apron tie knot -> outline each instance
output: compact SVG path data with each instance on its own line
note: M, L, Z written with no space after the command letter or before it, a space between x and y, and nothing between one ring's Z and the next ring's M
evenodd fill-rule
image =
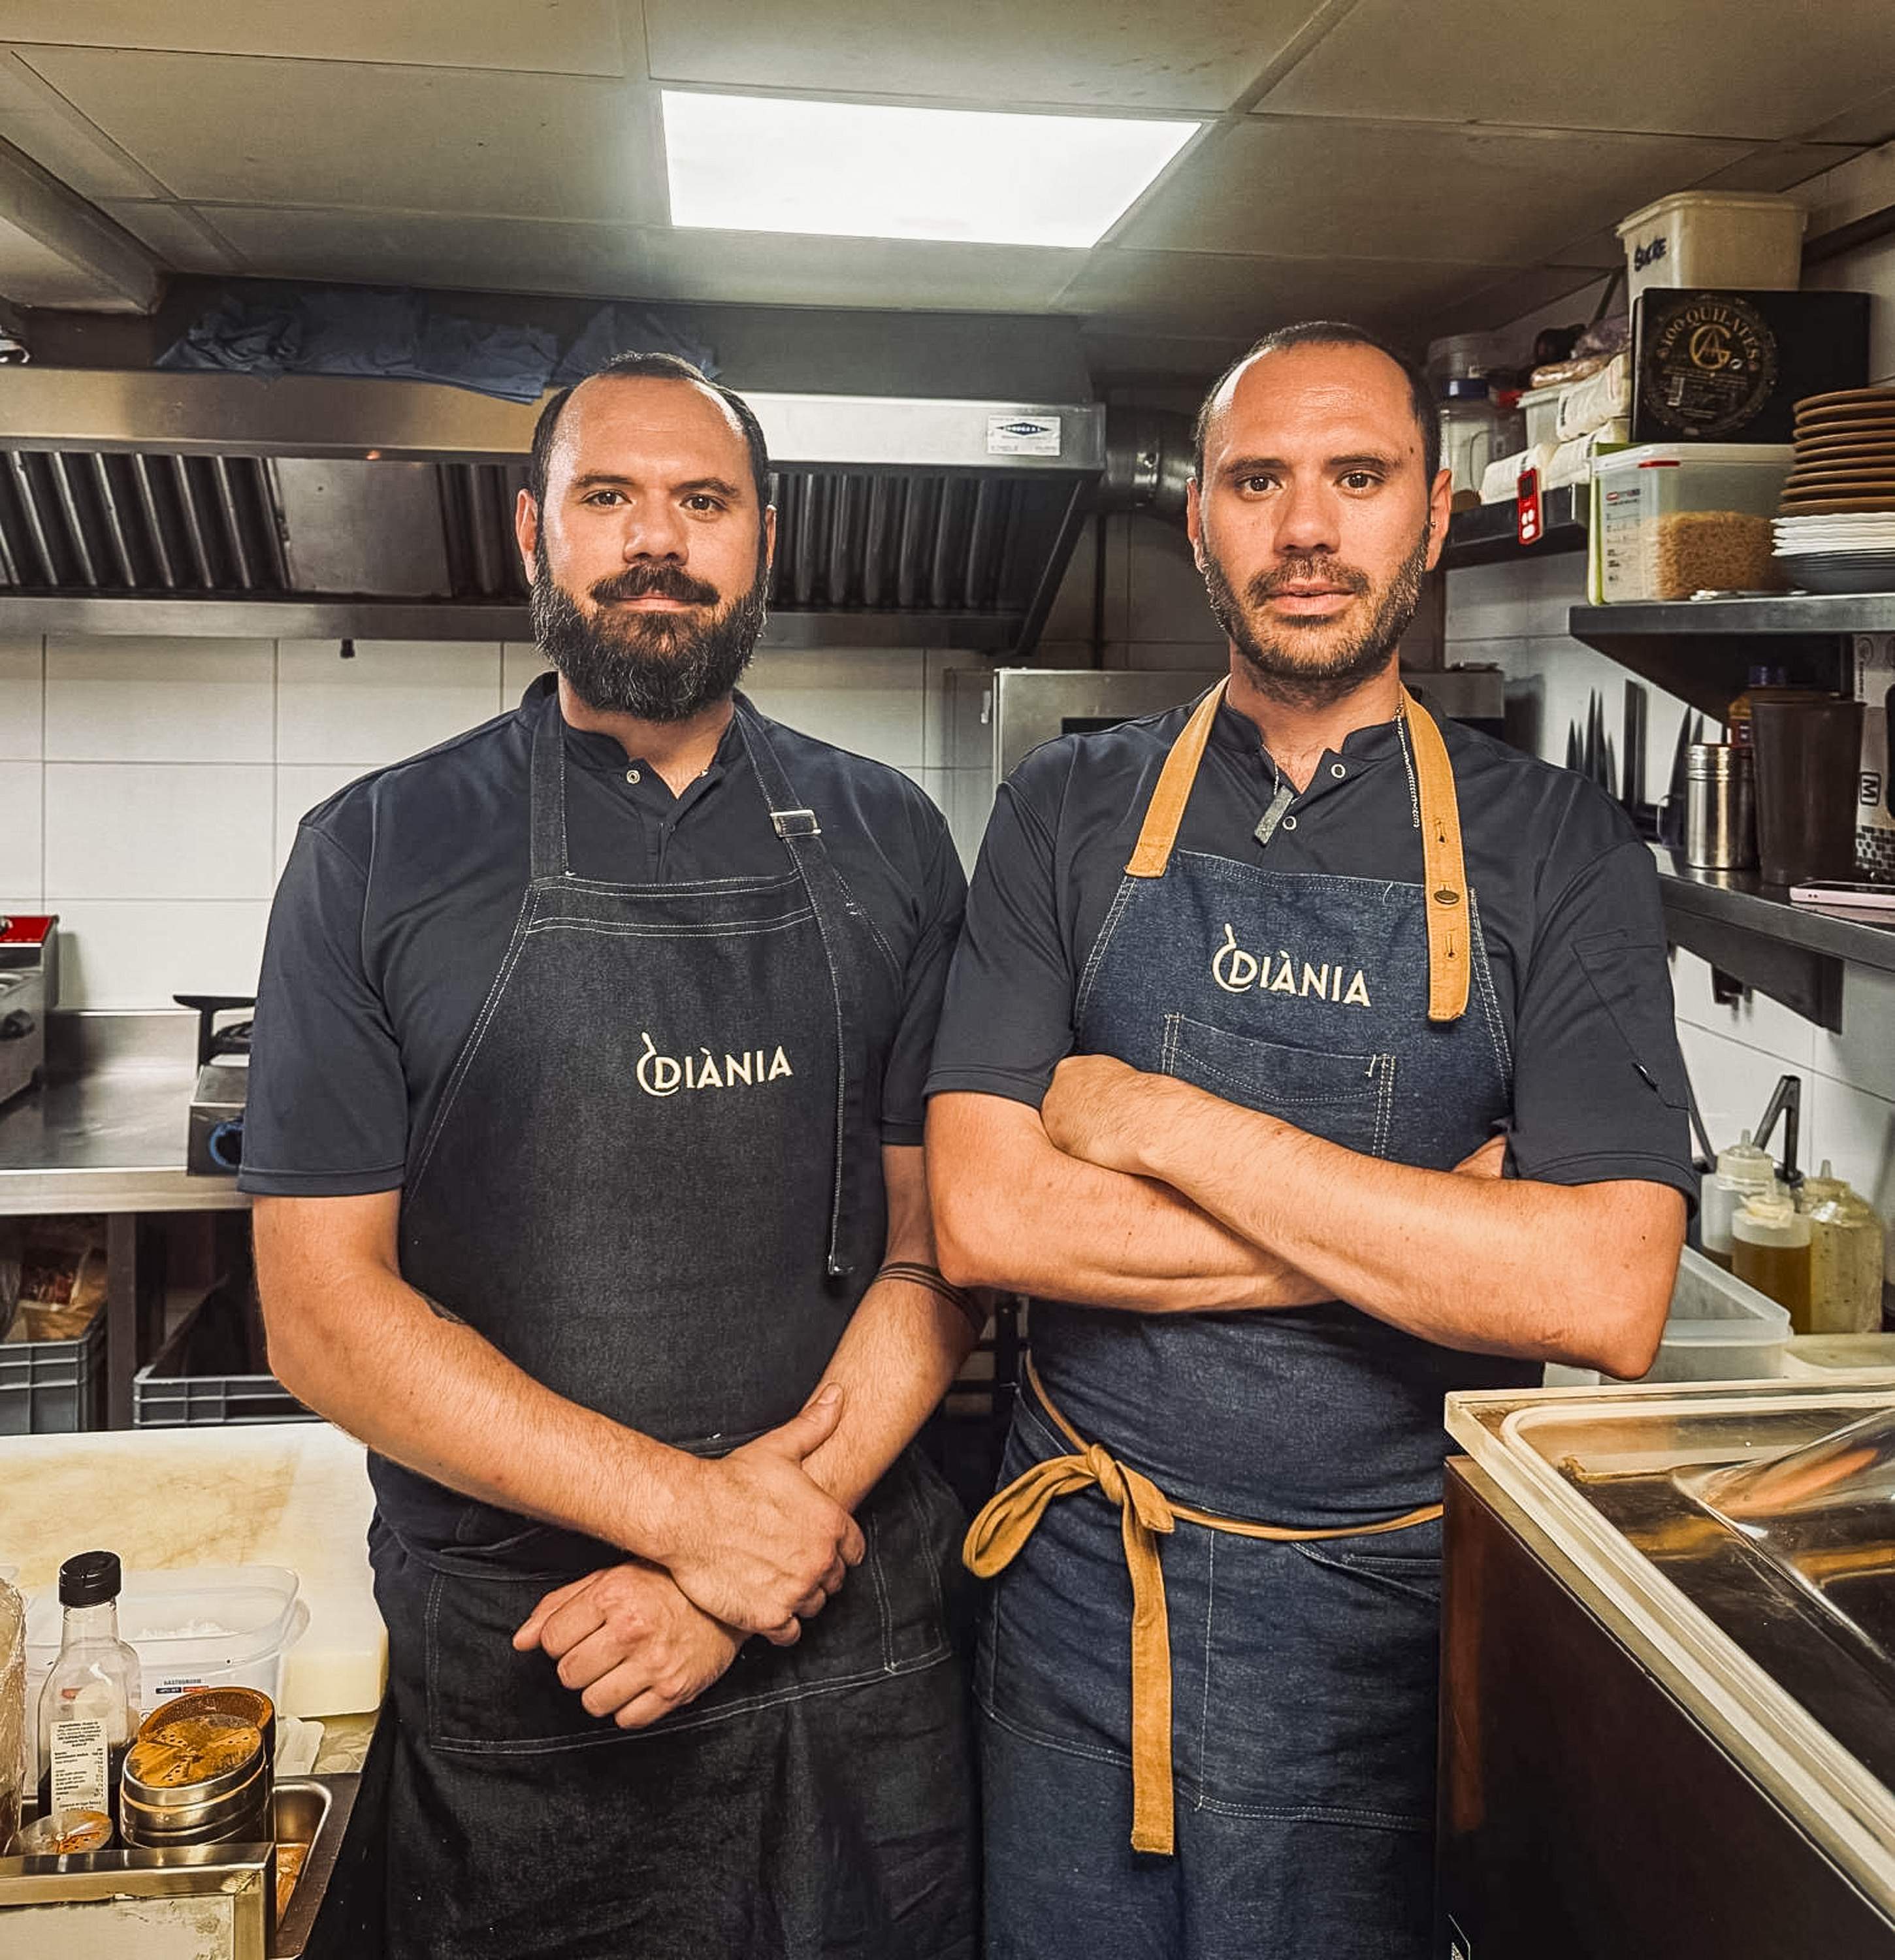
M992 1497L973 1519L964 1541L963 1563L978 1578L993 1579L1019 1554L1054 1500L1094 1487L1119 1510L1123 1548L1131 1588L1130 1694L1133 1797L1131 1845L1134 1850L1170 1856L1175 1850L1172 1742L1172 1690L1167 1603L1157 1535L1174 1532L1178 1519L1232 1535L1281 1542L1340 1538L1404 1530L1441 1516L1439 1503L1364 1525L1304 1528L1226 1518L1187 1504L1174 1505L1150 1479L1120 1461L1100 1443L1086 1441L1053 1404L1029 1357L1025 1381L1048 1420L1071 1446L1070 1452L1033 1465Z

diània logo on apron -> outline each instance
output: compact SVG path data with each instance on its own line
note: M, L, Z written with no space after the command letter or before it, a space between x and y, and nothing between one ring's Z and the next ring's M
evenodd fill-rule
M717 1056L707 1044L697 1052L676 1057L660 1052L647 1030L641 1031L644 1049L635 1070L638 1085L647 1095L664 1099L680 1092L751 1087L793 1076L793 1070L784 1048L779 1044L772 1053L761 1048Z
M1351 972L1343 963L1301 963L1299 976L1297 963L1288 952L1279 950L1273 970L1271 954L1255 955L1239 947L1232 926L1226 922L1224 943L1213 956L1212 974L1216 984L1227 993L1240 994L1252 991L1282 993L1369 1008L1372 1004L1363 970L1357 967Z

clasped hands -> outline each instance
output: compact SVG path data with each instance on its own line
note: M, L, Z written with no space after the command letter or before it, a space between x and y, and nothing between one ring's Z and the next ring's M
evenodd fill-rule
M663 1535L663 1556L608 1567L547 1593L512 1638L517 1650L542 1650L589 1712L627 1729L643 1728L701 1694L723 1676L746 1637L755 1633L782 1647L800 1639L802 1620L819 1612L864 1554L864 1539L854 1519L809 1476L804 1462L833 1434L841 1414L842 1389L831 1383L788 1423L716 1460L682 1457Z

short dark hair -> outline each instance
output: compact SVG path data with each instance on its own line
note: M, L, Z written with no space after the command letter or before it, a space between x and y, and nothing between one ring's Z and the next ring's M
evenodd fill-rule
M618 355L585 378L657 378L688 383L705 388L730 408L746 438L760 510L770 503L771 469L764 433L753 411L739 394L709 378L692 363L671 353L631 352ZM544 405L535 428L529 465L527 488L536 506L543 504L548 469L561 415L578 383L559 390Z
M1413 414L1421 434L1426 484L1431 487L1440 467L1441 435L1436 401L1431 383L1420 364L1379 336L1350 323L1321 320L1300 323L1276 330L1261 339L1226 369L1203 399L1194 426L1194 469L1200 485L1203 479L1206 439L1214 406L1233 376L1256 358L1287 348L1306 345L1364 346L1380 353L1396 365L1407 383Z

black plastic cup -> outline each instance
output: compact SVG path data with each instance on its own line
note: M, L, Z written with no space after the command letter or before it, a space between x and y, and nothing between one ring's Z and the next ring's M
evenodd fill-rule
M1855 877L1856 810L1864 710L1858 701L1835 698L1810 702L1756 700L1753 705L1759 870L1766 883L1789 885L1816 880L1848 880Z

